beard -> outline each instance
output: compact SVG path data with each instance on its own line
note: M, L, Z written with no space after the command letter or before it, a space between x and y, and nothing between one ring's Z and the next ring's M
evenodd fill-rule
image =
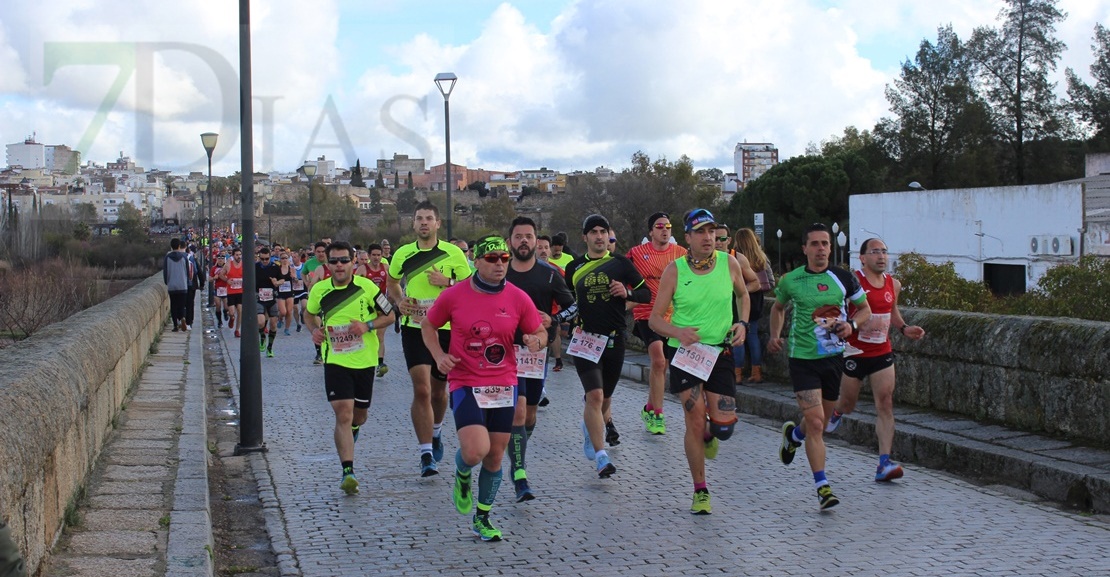
M515 259L521 261L529 260L534 255L534 250L530 247L526 245L521 245L512 248L512 254Z

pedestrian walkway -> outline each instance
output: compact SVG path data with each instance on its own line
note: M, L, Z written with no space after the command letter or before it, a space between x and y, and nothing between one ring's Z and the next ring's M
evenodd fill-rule
M151 354L135 388L119 416L115 432L106 445L86 486L86 499L67 521L77 523L66 530L50 557L42 574L55 577L208 576L212 574L211 550L212 544L208 499L202 331L171 332L168 322L155 351Z
M699 517L689 513L692 491L684 454L680 406L667 398L668 434L655 437L644 432L638 413L646 397L646 387L630 379L617 388L612 409L622 442L610 451L618 471L610 480L598 479L592 462L583 458L581 431L582 390L573 367L550 376L547 388L552 404L540 410L538 426L528 445L528 474L537 499L523 504L513 503L511 483L503 482L491 518L506 535L501 543L482 543L469 531L469 518L456 514L451 502L451 464L442 463L440 476L419 478L418 452L409 414L412 392L397 334L387 331L389 375L376 381L369 417L356 446L355 472L362 492L348 497L339 490L340 467L332 441L333 416L324 394L321 367L312 365L313 349L307 333L277 337L274 359L261 358L266 453L251 456L283 576L510 574L561 575L672 575L676 574L815 575L1086 575L1099 573L1110 556L1110 524L1105 517L1082 515L1024 499L909 463L903 480L887 484L873 483L874 455L851 446L831 446L828 473L842 505L821 514L804 454L787 468L778 461L779 420L744 414L736 436L721 445L719 458L706 464L714 514ZM225 340L229 368L238 370L239 340ZM459 447L449 415L444 435L448 456Z

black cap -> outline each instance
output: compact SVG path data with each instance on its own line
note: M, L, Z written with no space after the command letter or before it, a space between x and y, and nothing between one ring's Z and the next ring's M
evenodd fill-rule
M587 233L594 228L599 226L607 230L610 230L610 226L608 220L603 216L599 214L592 214L587 216L583 222L583 234Z
M654 226L655 222L661 218L670 218L668 214L664 212L656 212L649 217L647 222L647 226L649 230Z

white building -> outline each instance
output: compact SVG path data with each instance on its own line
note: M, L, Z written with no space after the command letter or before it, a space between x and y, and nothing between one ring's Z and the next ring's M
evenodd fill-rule
M748 183L757 178L779 163L778 150L772 143L737 143L734 150L734 169L739 178L741 189Z
M1049 268L1061 263L1076 263L1082 254L1110 254L1110 236L1103 247L1091 246L1095 237L1085 227L1084 198L1098 195L1089 178L1053 184L965 189L913 191L853 195L849 197L850 237L846 250L851 254L850 262L858 265L858 249L864 240L874 237L882 238L889 248L892 266L896 267L897 256L915 251L934 264L952 262L957 273L965 279L986 282L996 293L1013 294L1032 289Z
M6 157L7 167L20 166L26 169L38 169L46 167L45 148L43 144L35 142L33 137L28 137L25 141L6 145Z

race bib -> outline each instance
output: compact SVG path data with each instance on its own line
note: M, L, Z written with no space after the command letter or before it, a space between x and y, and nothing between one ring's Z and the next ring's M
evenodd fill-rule
M598 362L609 340L608 336L591 333L585 331L580 327L575 327L568 345L567 354L585 359L595 363Z
M679 347L672 360L671 365L698 378L703 382L707 381L721 351L720 348L700 343L695 343L688 346L683 345Z
M243 278L233 278L235 277L229 279L229 288L236 290L241 290L243 287Z
M278 288L278 292L290 292L292 289L292 283L289 281L284 281Z
M526 347L519 345L515 345L516 352L517 372L517 376L521 378L543 379L545 376L545 366L547 354L547 349L546 347L536 352L532 352Z
M299 291L304 290L305 285L303 280L297 279L299 280L294 280L292 283L292 288L295 290Z
M273 292L274 292L272 288L258 288L258 299L261 301L269 301L273 300Z
M513 407L516 399L516 387L512 386L480 386L472 388L472 392L479 407L483 409L491 409Z
M223 286L216 288L216 296L219 297L226 297L228 293L228 288Z
M887 342L891 318L891 313L882 313L880 314L872 314L869 321L865 324L867 328L860 328L858 338L860 341L874 344L881 344Z
M426 317L429 309L434 303L435 299L422 299L414 301L416 303L412 313L409 317L410 321L415 324L421 324Z
M354 335L351 331L351 323L327 327L329 342L329 349L334 353L342 354L347 353L351 353L363 349L364 345L364 341L361 335Z

